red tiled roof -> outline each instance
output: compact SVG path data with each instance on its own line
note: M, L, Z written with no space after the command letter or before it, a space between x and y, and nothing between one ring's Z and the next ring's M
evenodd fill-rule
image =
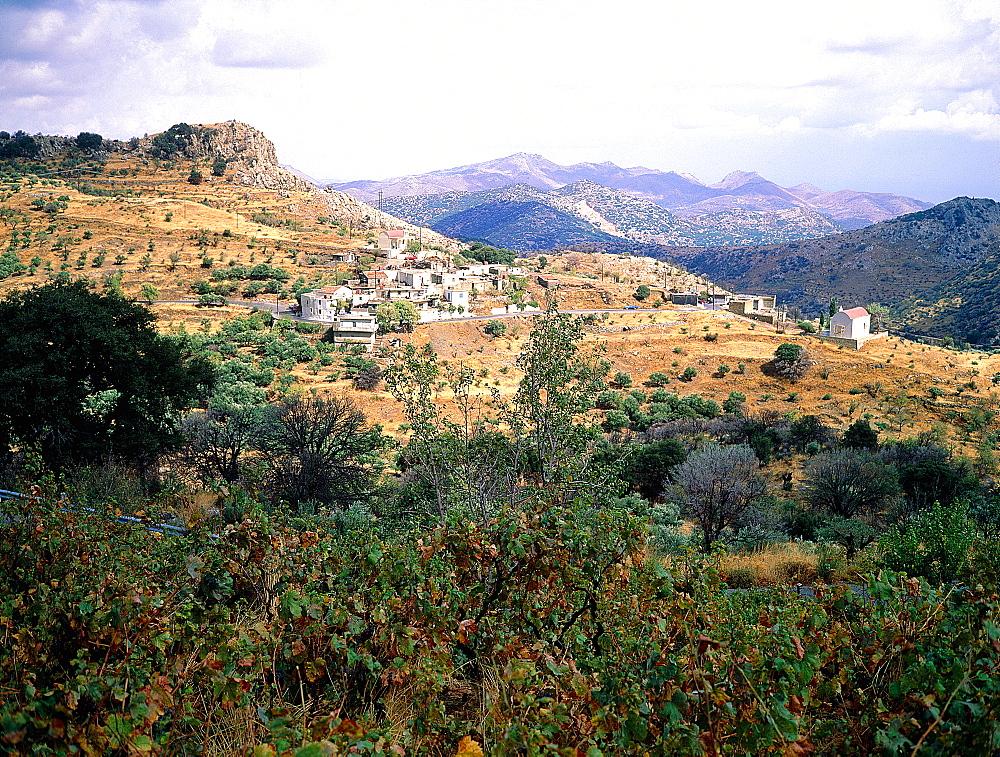
M856 307L843 311L849 318L854 319L870 315L864 307Z
M387 233L390 238L403 238L406 233L402 230L389 230Z

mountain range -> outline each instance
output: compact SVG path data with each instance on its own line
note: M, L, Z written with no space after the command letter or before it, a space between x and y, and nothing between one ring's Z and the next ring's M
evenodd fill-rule
M684 219L649 200L584 179L547 192L523 183L472 192L454 191L440 194L382 197L382 209L411 222L425 225L449 236L482 240L498 246L527 251L536 251L569 246L585 246L610 252L654 252L659 245L682 245L761 244L822 236L842 230L836 223L810 209L796 208L765 211L729 208Z
M380 181L365 180L340 183L331 186L365 201L376 201L381 190L383 198L490 190L520 183L547 192L581 181L587 181L612 189L617 189L671 211L677 216L690 218L730 209L764 212L801 208L825 215L842 228L851 230L906 213L929 208L931 204L912 198L891 194L842 190L831 192L804 183L786 189L753 172L735 171L716 184L704 184L692 175L643 167L622 168L610 162L595 163L584 162L564 167L536 154L518 153L508 157L416 175L396 177Z

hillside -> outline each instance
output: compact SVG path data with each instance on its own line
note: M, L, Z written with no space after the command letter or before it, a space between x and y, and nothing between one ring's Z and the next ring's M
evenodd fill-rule
M977 342L997 333L989 325L997 312L995 300L988 294L997 284L996 246L1000 235L1000 204L988 199L957 198L925 211L910 214L863 229L813 240L758 247L740 246L709 249L671 250L671 258L731 289L775 292L782 301L815 312L835 296L840 302L863 304L877 302L898 307L903 324L934 336L947 336Z
M39 155L0 164L0 295L52 281L92 280L98 290L151 300L155 325L142 306L77 286L48 288L2 311L0 477L1 496L0 741L7 753L336 755L357 753L442 755L875 754L889 746L946 754L986 754L1000 741L997 446L1000 356L882 336L856 352L806 334L810 327L774 326L723 310L667 305L668 292L715 291L709 279L647 256L573 251L513 260L508 251L458 243L424 227L417 233L440 247L429 260L376 259L372 241L380 226L405 224L342 192L317 190L275 164L266 137L248 128L179 125L151 138L84 149L65 138L45 138ZM269 304L383 266L370 289L420 302L415 286L392 286L393 266L409 268L399 276L468 277L464 313L492 314L390 328L368 352L316 322L271 316ZM994 266L1000 205L964 199L883 225L878 260L922 254L954 275L927 291L944 298L944 283L971 286ZM437 220L499 237L534 229L539 246L553 229L625 246L602 186L585 184L559 195L580 218L518 186ZM150 373L201 385L157 408ZM876 247L876 236L856 232L838 237L856 261ZM128 443L128 416L162 432L162 442ZM801 374L778 377L773 358L795 351ZM212 308L189 301L200 291L245 301ZM65 440L91 440L87 457L67 456ZM441 258L485 260L480 277ZM556 305L564 312L526 313L510 306Z
M0 190L0 241L22 270L6 270L0 289L36 285L59 275L91 278L99 287L119 286L128 294L145 299L144 286L155 288L159 300L197 299L191 285L199 280L232 287L231 299L291 298L294 289L352 277L357 264L338 263L333 257L347 251L364 257L379 211L338 192L255 186L285 175L264 161L265 179L252 170L210 176L212 153L163 160L126 145L105 144L100 155L76 154L65 144L41 162L6 167ZM556 294L564 307L597 308L637 303L642 309L631 315L615 315L594 331L594 345L607 342L615 368L640 374L662 369L674 375L690 363L698 368L698 378L682 388L722 399L732 388L763 398L749 401L755 411L788 409L774 385L753 369L768 360L778 336L764 326L721 313L689 313L682 309L648 310L659 301L662 288L711 288L708 282L641 258L571 252L550 257L544 271L578 282ZM885 239L876 252L869 230L816 241L827 257L818 256L814 271L831 266L835 256L853 250L859 262L867 255L890 262L901 248L938 245L924 256L945 271L969 267L969 275L989 269L987 251L995 239L996 203L958 199L933 210L880 225ZM853 400L822 400L826 394L839 398L838 388L880 381L886 387L923 386L994 373L998 368L972 357L896 341L876 344L857 355L817 345L832 369L831 378L805 382L793 407L801 412L817 412L842 427ZM482 322L420 327L414 339L432 338L445 355L472 351L489 372L509 364L519 340L493 340L484 335ZM246 310L234 307L216 310L164 303L155 305L164 329L209 328ZM685 263L720 254L734 264L777 249L788 257L802 252L804 242L763 249L690 251ZM287 273L273 292L268 281L226 281L228 269L261 265ZM302 365L292 371L304 386L351 391L347 380ZM543 217L555 210L538 202L507 200L510 218ZM399 422L383 395L358 393L368 410L391 425ZM747 363L748 372L720 381L711 376L718 364ZM744 286L772 291L771 281L781 265L766 267L761 261L759 278ZM952 422L933 404L919 422L926 429L936 422ZM52 170L90 171L87 180L70 182L50 175ZM543 302L548 293L531 279L524 300ZM630 296L640 282L653 287L653 296L639 304ZM814 301L825 302L833 293L846 303L845 294L816 285ZM504 304L506 298L484 292L480 308ZM567 215L586 234L602 233L590 223ZM192 167L201 168L205 178L199 185L188 182ZM703 341L701 331L721 334L717 342ZM901 269L898 292L909 286ZM977 393L966 391L961 401L974 401ZM872 299L884 300L881 291L871 290ZM531 320L520 320L522 337ZM967 227L963 235L947 231Z
M505 248L527 251L547 250L568 245L599 245L606 247L618 245L619 239L593 228L589 223L540 202L529 200L487 202L436 220L432 226L437 231L454 237L486 240L491 244Z
M267 286L268 295L290 297L295 286L338 280L353 274L354 266L337 260L347 254L373 260L367 249L379 227L408 228L429 244L456 251L462 245L431 230L418 228L340 192L318 189L279 166L271 143L262 133L244 124L230 122L216 125L173 127L163 133L124 142L104 140L97 150L81 150L67 137L40 137L38 156L0 165L0 240L7 250L0 260L0 288L35 285L55 276L85 277L105 287L111 280L127 294L142 298L144 285L158 291L158 299L192 299L194 281L211 278L226 267L263 265L280 270L288 283ZM260 296L262 283L238 282L229 297Z
M840 227L848 229L858 228L905 213L929 208L931 203L888 193L870 193L851 190L826 191L807 184L785 189L753 172L735 171L716 184L707 185L690 175L642 167L622 168L610 162L594 163L586 162L563 167L539 155L518 153L507 157L423 174L390 178L382 181L364 180L332 185L337 189L367 201L375 200L381 190L385 196L405 197L458 191L475 192L521 183L546 191L582 181L588 181L641 198L684 217L700 216L726 209L738 209L760 212L805 208L830 218Z

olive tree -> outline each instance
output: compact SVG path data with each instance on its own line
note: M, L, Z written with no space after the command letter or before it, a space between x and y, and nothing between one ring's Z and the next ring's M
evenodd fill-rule
M748 445L729 445L709 444L693 453L674 469L675 488L674 495L688 515L695 519L702 533L702 549L707 553L726 528L737 526L767 492L766 484L760 475L757 457Z

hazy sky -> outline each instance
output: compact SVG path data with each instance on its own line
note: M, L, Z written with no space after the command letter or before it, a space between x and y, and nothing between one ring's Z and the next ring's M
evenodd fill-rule
M897 192L937 202L959 195L1000 197L1000 2L996 0L682 0L53 0L0 0L0 129L74 135L86 129L115 139L157 132L181 121L199 124L236 119L260 128L276 143L279 159L320 180L382 178L477 162L521 151L539 153L556 162L605 161L692 173L705 182L719 181L730 169L754 170L785 186L807 181L823 188Z

